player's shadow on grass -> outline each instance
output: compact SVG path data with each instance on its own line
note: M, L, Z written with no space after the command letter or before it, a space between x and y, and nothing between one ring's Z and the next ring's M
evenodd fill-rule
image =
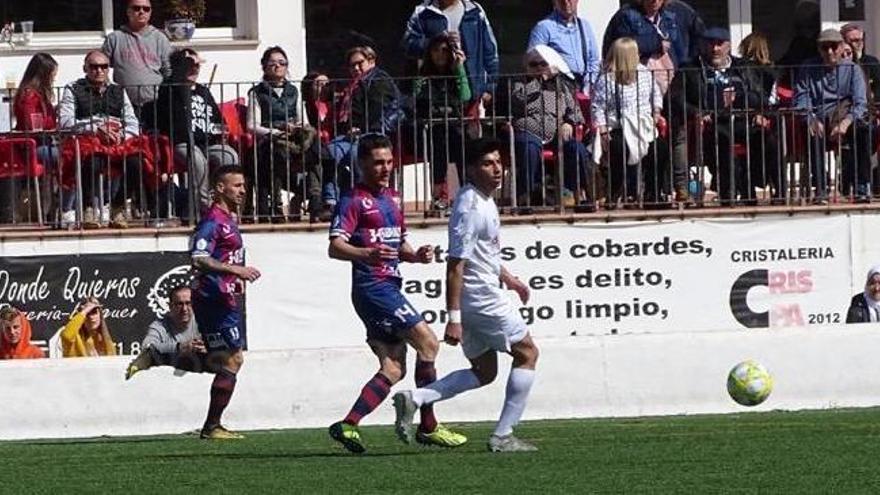
M133 444L165 442L178 439L175 437L136 437L132 438L118 437L97 437L99 438L79 439L52 439L32 441L21 441L17 443L39 446L57 446L80 445L111 444ZM17 442L8 442L11 444Z
M232 452L226 453L216 452L212 453L196 452L189 454L163 454L149 455L144 457L168 460L188 460L197 457L201 459L208 458L235 460L284 459L306 459L358 457L405 457L447 452L446 450L432 449L425 449L402 452L371 452L360 455L347 452L279 453L246 453ZM483 452L470 452L457 450L456 454L478 454Z

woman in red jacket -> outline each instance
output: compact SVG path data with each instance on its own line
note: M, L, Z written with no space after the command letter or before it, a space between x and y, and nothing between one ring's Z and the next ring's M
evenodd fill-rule
M36 53L29 62L22 80L15 95L13 106L16 122L15 131L48 131L38 139L37 157L51 175L54 171L59 159L59 153L58 148L49 132L55 130L57 126L56 110L53 103L55 98L53 88L58 65L54 58L46 53ZM40 193L44 195L44 204L49 204L48 200L50 181L44 181L46 188ZM62 211L72 210L72 205L67 208L62 208ZM75 196L70 196L71 203Z

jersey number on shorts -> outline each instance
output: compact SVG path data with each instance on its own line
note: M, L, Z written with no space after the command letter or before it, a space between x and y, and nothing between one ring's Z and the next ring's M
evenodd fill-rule
M394 314L397 318L403 322L407 322L407 316L415 316L416 314L415 310L408 304L406 304L395 310Z

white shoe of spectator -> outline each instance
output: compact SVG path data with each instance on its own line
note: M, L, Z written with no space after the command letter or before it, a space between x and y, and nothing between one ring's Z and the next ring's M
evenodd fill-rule
M68 210L61 213L60 227L63 229L69 229L74 227L76 223L76 212L73 210Z

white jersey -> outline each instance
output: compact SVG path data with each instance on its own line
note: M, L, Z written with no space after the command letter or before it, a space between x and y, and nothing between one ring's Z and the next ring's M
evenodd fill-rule
M507 306L509 302L500 285L501 266L500 221L498 211L493 198L484 194L470 184L458 191L453 207L448 229L449 247L448 256L466 261L463 275L462 310L473 309L487 310L494 307Z

